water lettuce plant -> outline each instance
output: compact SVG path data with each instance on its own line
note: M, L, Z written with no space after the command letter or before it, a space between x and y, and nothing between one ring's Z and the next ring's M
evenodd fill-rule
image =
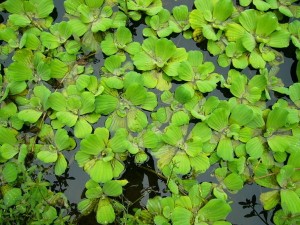
M245 217L256 215L266 224L300 224L299 148L300 144L300 83L300 36L299 7L296 0L213 0L195 0L193 9L186 5L166 6L167 2L156 0L69 0L63 1L64 12L57 19L56 2L51 0L7 0L0 3L1 18L0 35L0 224L51 224L62 225L81 224L88 217L94 218L94 224L179 225L201 224L228 225L235 223L227 216L234 211L231 195L240 193L246 185L253 183L263 189L258 199L265 212L272 214L271 219L263 218L254 209L256 197L239 204L254 210ZM82 194L77 202L72 202L67 180L71 181L75 167L87 176L88 181L82 184ZM149 177L149 185L134 191L139 197L130 198L130 188L135 185L127 173L142 172L145 181L150 173L156 178L154 184ZM292 79L289 84L281 78L290 76L289 71L281 70L285 55L293 55ZM208 173L214 178L208 181L205 177ZM193 49L186 47L188 42L194 44ZM163 186L158 188L150 186L159 184Z

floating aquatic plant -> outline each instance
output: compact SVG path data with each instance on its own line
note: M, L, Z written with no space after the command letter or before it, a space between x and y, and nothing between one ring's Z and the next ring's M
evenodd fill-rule
M208 40L212 40L215 41L219 40L223 30L226 28L226 24L234 11L233 1L229 0L225 0L221 1L221 0L216 1L202 0L197 0L194 2L196 9L191 12L189 20L192 28L194 29L193 38L199 42L203 40L202 36Z
M145 0L147 1L139 0L118 0L119 3L122 10L123 11L124 11L127 16L133 20L136 21L140 20L143 14L149 15L151 16L156 14L163 8L161 0Z
M6 0L0 4L3 20L0 26L0 57L1 61L0 92L0 224L4 221L8 224L77 224L81 216L94 215L98 224L170 224L181 225L198 224L231 225L226 216L232 211L228 193L238 193L249 182L266 188L259 198L265 211L273 211L272 222L278 225L299 223L299 162L300 130L299 126L300 86L296 81L288 87L280 78L287 72L281 70L286 48L294 48L297 61L296 72L299 79L299 7L296 0L242 0L235 4L230 0L194 0L194 9L190 10L187 5L178 5L167 11L160 0L67 0L63 2L65 12L62 21L55 21L56 11L52 0ZM140 199L129 200L125 191L132 184L126 180L126 167L134 164L140 169L156 175L164 185L165 196L145 186L140 196L152 193L140 209L133 209L133 204ZM91 179L85 183L84 198L77 205L77 213L64 194L69 172L77 164ZM176 46L192 37L199 48L192 50ZM202 50L207 49L221 67L228 67L228 72L220 72L218 68ZM202 181L203 174L209 172L216 178L214 182ZM57 182L47 182L52 174L57 178ZM223 94L218 97L214 94L219 92ZM143 25L137 29L137 22ZM256 198L250 203L256 205ZM249 206L247 199L243 206ZM148 167L153 162L154 166Z
M297 2L297 0L281 0L277 1L267 0L266 1L260 0L241 0L238 2L242 5L240 6L246 7L253 3L253 4L258 10L262 11L266 11L270 9L275 10L277 10L282 14L288 17L293 17L298 18L300 17L299 12L299 6L295 4L293 4Z
M79 210L83 215L87 215L94 211L96 212L96 219L98 223L102 224L106 224L114 222L116 217L115 212L118 208L122 207L121 203L117 202L109 197L116 197L122 195L122 186L125 186L128 182L124 180L114 180L106 182L102 187L96 182L90 179L85 185L86 189L87 189L85 193L86 199L82 200L78 205Z
M228 24L225 34L228 40L235 42L241 40L242 45L250 54L249 59L249 63L255 68L265 68L265 62L271 62L276 58L276 54L270 50L265 52L262 50L264 46L267 46L275 48L281 48L289 46L290 35L286 28L278 23L278 20L275 14L270 12L260 15L259 12L252 9L243 11L238 17L239 23L232 23Z

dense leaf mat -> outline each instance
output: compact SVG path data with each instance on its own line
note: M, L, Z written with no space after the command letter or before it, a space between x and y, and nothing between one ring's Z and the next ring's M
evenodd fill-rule
M171 10L164 8L161 0L67 0L63 2L65 13L62 21L55 21L55 7L52 0L5 0L0 4L3 20L0 26L0 56L2 61L0 83L0 167L1 175L0 224L11 225L77 224L80 217L93 213L99 224L120 224L227 225L232 224L225 219L232 210L228 192L237 193L248 183L253 183L269 189L260 195L260 201L266 211L273 211L272 222L277 225L291 225L300 224L300 82L286 87L280 77L291 75L279 69L284 59L282 50L289 48L295 53L295 58L300 59L300 8L298 0L239 0L236 6L232 0L195 0L193 10L184 5L176 6ZM166 194L149 198L145 207L132 210L130 203L123 194L129 182L122 176L130 159L142 169L150 156L156 160L156 168L145 168L156 174L166 184ZM50 172L59 177L65 175L73 159L91 178L85 185L85 197L77 206L71 205L63 191L55 191L44 176ZM190 51L176 45L171 39L175 36L195 41L217 59L218 65L206 60L201 48ZM217 182L198 182L198 178L212 167ZM140 42L135 41L136 24L143 24L142 33L144 40ZM228 98L219 98L214 94L217 89L224 92ZM219 66L227 68L223 75L215 71ZM300 64L296 62L296 74L300 79ZM241 204L249 208L255 199ZM67 158L67 151L73 151L74 158ZM101 54L105 55L99 63L95 62ZM99 71L95 65L102 65Z

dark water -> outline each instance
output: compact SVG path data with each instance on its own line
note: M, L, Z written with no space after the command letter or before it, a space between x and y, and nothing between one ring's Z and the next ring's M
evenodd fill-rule
M165 182L155 174L144 168L151 168L155 169L155 162L150 160L142 168L129 161L126 171L121 178L126 179L130 182L125 188L124 193L126 200L135 203L131 206L131 210L135 207L145 207L147 199L158 195L165 196ZM48 175L47 179L54 183L53 189L57 191L64 191L71 203L77 203L84 198L84 184L89 180L89 176L79 167L74 159L74 155L79 148L79 146L74 150L69 152L65 152L70 163L70 168L64 176L58 178L52 175ZM267 190L257 185L254 184L250 185L245 185L243 189L237 194L232 194L228 193L229 201L232 201L232 211L227 218L232 224L241 225L252 225L266 224L257 216L246 218L245 216L251 212L254 208L247 208L243 209L243 205L238 202L245 202L252 199L256 196L256 201L259 205L255 205L255 210L259 213L263 210L259 202L259 195ZM296 63L295 58L295 51L292 47L284 52L284 63L280 65L280 71L278 75L283 81L286 87L292 84L296 81L295 70ZM175 43L177 47L183 47L187 50L197 50L201 49L204 54L204 61L213 61L216 67L216 72L226 75L229 68L222 68L218 66L216 57L211 56L203 47L199 46L192 40L186 40L180 35L170 38ZM64 9L62 0L53 0L56 7L52 15L57 23L64 20ZM193 0L163 0L164 7L170 10L177 5L186 4L191 11L193 4ZM216 180L212 175L214 168L210 168L206 173L198 177L198 181L207 181L216 182ZM134 24L136 34L133 40L143 42L142 29L146 26L143 24ZM227 99L226 93L219 89L209 94L217 96L221 99ZM96 224L94 215L83 219L79 224ZM101 53L96 56L101 62L95 64L96 71L98 71L103 62L103 57ZM6 67L10 62L10 57L5 61L0 62ZM267 224L274 224L270 221L272 212L269 212L268 217ZM250 69L247 73L251 76L257 72ZM102 126L104 122L103 118L95 126ZM2 22L6 19L7 15L2 12Z

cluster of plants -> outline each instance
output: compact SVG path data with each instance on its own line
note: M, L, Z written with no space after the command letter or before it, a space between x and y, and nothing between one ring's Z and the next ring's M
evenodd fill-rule
M298 0L241 0L234 4L232 0L195 0L192 11L185 5L176 6L170 11L164 8L161 0L64 0L65 15L63 21L55 22L53 18L54 5L52 0L5 0L0 5L0 9L6 17L0 27L0 60L10 62L1 66L0 89L0 180L1 184L0 201L0 224L76 224L76 219L70 215L73 209L64 193L52 190L45 176L48 172L61 176L68 172L70 158L65 157L68 151L74 151L76 163L91 177L85 185L85 198L77 204L77 209L83 216L94 212L99 224L122 224L227 225L232 224L226 219L231 210L231 204L228 192L236 193L249 183L255 183L270 190L260 195L260 201L265 210L275 210L272 220L276 225L300 224L300 82L286 87L277 74L287 73L278 69L284 58L282 50L292 46L296 52L296 59L300 59L300 8ZM130 203L122 202L123 191L129 182L121 176L126 169L126 161L133 159L137 165L142 165L152 156L157 162L157 170L152 169L166 184L167 197L158 196L149 198L145 207L129 212ZM216 65L206 60L200 48L189 51L176 45L169 37L178 35L205 45L211 55L216 56L220 67L231 67L227 74L216 73ZM142 43L135 41L131 27L138 23L144 23ZM213 173L218 182L198 182L198 178L214 165ZM95 55L104 54L100 71L94 69ZM229 97L225 100L213 95L216 89L226 90ZM257 72L253 77L244 68L251 68ZM300 80L300 62L295 70Z

